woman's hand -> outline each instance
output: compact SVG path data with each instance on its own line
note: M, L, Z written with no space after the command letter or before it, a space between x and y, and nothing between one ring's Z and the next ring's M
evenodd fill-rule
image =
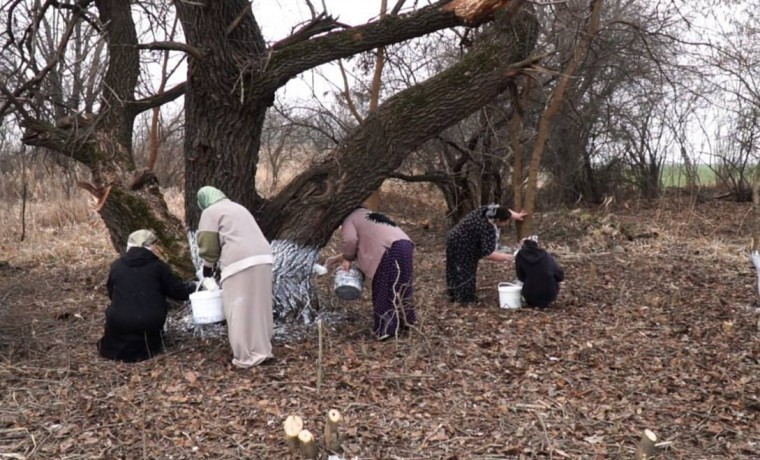
M514 256L510 254L503 252L499 251L495 251L484 258L496 262L511 262L514 260Z
M524 211L516 212L510 209L509 210L511 219L518 221L523 221L524 217L528 215L528 213Z
M343 259L342 254L338 254L333 256L326 259L325 264L324 264L327 269L330 270L338 263L343 261Z

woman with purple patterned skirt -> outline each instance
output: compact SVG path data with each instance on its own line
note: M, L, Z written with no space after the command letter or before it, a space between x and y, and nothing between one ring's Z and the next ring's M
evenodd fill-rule
M413 299L413 266L414 244L406 234L393 221L383 214L363 208L356 208L343 222L341 229L341 254L330 258L326 263L328 268L342 260L344 270L349 270L352 261L366 277L372 279L373 329L377 340L384 340L397 335L416 322L416 315Z

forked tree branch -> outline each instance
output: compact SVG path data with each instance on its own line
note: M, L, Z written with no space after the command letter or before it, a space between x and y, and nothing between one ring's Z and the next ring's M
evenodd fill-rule
M275 43L271 46L271 50L277 50L296 43L301 42L321 33L329 32L330 31L341 26L346 27L344 24L338 23L335 19L323 12L314 18L308 23L303 26L287 37Z

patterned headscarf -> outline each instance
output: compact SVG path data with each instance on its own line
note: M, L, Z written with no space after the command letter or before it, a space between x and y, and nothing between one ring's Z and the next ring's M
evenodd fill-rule
M152 231L144 229L142 229L134 232L129 235L127 245L127 249L134 247L146 247L156 243L157 239L156 235Z
M498 204L492 204L485 206L485 216L490 219L494 219L495 218L500 207Z
M225 194L216 188L211 186L204 186L198 190L197 195L197 199L198 205L201 210L204 210L213 204L219 201L227 198Z

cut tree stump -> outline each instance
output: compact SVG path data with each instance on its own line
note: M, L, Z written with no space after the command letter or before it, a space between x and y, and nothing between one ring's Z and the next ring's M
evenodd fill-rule
M304 458L309 459L317 459L318 453L318 444L313 436L310 431L306 430L301 430L298 436L298 439L301 445L301 451Z
M340 425L342 421L342 415L337 409L329 409L327 417L327 421L325 427L325 444L328 450L332 452L337 452L341 449L340 429Z
M301 417L297 415L291 415L286 418L284 425L285 439L289 451L292 456L297 456L300 450L299 447L299 434L303 428L303 421Z
M650 460L654 458L656 454L657 449L656 444L657 438L656 434L648 429L646 429L643 434L634 458L637 460Z

